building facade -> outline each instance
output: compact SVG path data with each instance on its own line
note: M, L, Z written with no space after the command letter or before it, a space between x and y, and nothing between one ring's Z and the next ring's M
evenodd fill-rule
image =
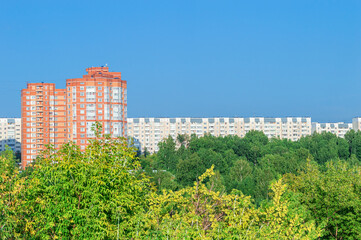
M0 151L5 151L7 145L8 146L16 153L21 151L21 118L0 118Z
M361 117L356 117L352 119L352 129L356 131L361 131Z
M35 159L38 154L43 150L47 144L52 144L57 148L66 141L67 132L66 121L66 89L56 89L55 84L51 83L28 83L27 88L22 90L21 97L22 135L21 154L23 168L29 162Z
M345 134L350 130L353 129L352 123L346 123L342 122L334 123L323 123L313 122L312 125L312 135L315 131L316 133L329 132L335 134L336 136L344 138Z
M74 141L84 149L87 144L87 139L95 137L92 127L96 121L102 124L104 134L110 134L114 137L126 137L127 123L127 82L121 79L121 72L109 72L107 67L93 67L85 69L88 73L81 78L69 79L66 81L67 91L67 119L69 132L68 135L68 140Z
M115 137L122 136L126 136L127 122L127 82L121 79L121 72L109 72L108 67L93 67L85 69L88 73L81 78L70 79L66 80L66 89L56 89L55 83L29 83L26 88L21 91L22 115L22 167L25 167L29 162L33 161L40 152L44 149L47 144L52 144L55 148L59 148L62 144L68 141L72 141L80 145L83 150L88 143L87 139L94 137L94 132L90 129L96 120L103 124L103 133L111 135Z
M138 139L141 144L143 152L146 147L149 152L158 152L158 143L169 136L176 138L178 134L185 134L190 135L194 134L199 137L205 134L210 134L216 136L236 135L240 137L244 137L246 133L252 130L256 130L264 132L267 137L272 138L288 139L294 141L311 134L311 118L307 117L270 118L256 117L252 118L128 118L128 136Z

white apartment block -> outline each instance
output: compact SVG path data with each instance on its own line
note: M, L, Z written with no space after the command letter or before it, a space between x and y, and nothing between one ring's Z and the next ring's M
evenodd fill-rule
M169 136L172 136L175 140L178 134L184 134L190 135L194 134L199 137L205 134L209 134L216 136L236 135L240 137L244 137L246 133L252 130L256 130L264 132L267 137L272 138L288 139L294 141L311 134L311 118L309 117L266 118L261 117L243 118L228 118L223 118L128 118L128 136L140 140L142 151L146 147L149 152L158 152L158 143Z
M336 136L344 138L345 134L350 130L353 129L353 124L349 123L340 122L336 123L323 123L313 122L312 125L312 133L317 132L315 133L330 132L336 135Z
M352 129L356 131L361 131L361 117L356 117L352 119Z
M7 145L12 148L13 152L20 152L21 150L21 118L0 118L0 151L4 151L5 150L5 146Z

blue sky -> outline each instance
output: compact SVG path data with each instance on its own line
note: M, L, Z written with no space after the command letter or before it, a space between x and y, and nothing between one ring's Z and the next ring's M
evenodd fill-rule
M352 117L361 116L361 1L312 0L286 1L214 1L210 0L174 1L139 0L125 1L63 1L2 1L0 7L0 103L0 117L20 116L20 90L26 87L26 82L55 82L59 88L65 87L65 79L79 77L85 74L85 67L109 64L110 70L122 72L122 77L128 81L128 117L167 117L186 116L197 117L236 116L241 117L264 116L270 117L285 116L310 116L315 121L351 121Z

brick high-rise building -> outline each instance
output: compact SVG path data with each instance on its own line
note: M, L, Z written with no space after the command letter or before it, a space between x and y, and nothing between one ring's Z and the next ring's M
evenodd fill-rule
M21 102L22 108L21 112L22 118L22 142L21 146L22 166L25 167L27 163L33 161L46 144L54 144L55 147L58 147L66 141L67 132L66 121L66 89L56 89L54 83L28 83L26 89L23 89L21 93Z
M70 79L66 80L66 89L56 89L54 83L29 83L26 89L23 89L21 94L22 110L22 166L23 168L30 162L44 149L46 144L52 144L58 149L64 142L72 141L80 145L83 150L87 144L87 139L95 136L91 129L92 125L97 121L101 122L103 126L103 133L110 134L114 137L122 136L126 137L127 123L127 82L121 79L121 72L109 72L108 67L92 67L85 70L88 73L81 78Z
M127 82L121 79L121 72L109 72L107 67L92 67L85 70L89 73L82 78L68 79L66 83L67 89L67 119L69 131L68 139L74 141L84 149L88 138L92 138L95 134L90 130L96 120L102 124L104 134L110 134L115 137L126 136L127 102Z

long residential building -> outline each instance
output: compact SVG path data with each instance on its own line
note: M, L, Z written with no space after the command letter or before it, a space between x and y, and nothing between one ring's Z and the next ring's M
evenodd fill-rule
M20 152L21 150L21 118L0 118L0 151L4 151L6 148L6 146L8 146L16 153Z
M127 82L121 79L121 72L109 72L108 67L92 67L85 69L88 73L81 78L67 79L65 89L57 89L54 83L31 83L27 84L27 88L22 90L21 94L22 112L22 166L23 168L30 162L34 160L39 153L44 149L47 144L52 144L57 148L67 141L72 141L79 145L83 150L88 143L87 139L95 137L92 128L93 124L97 121L103 125L103 133L112 135L113 137L126 136L127 122Z
M316 132L317 133L330 132L336 135L336 136L344 138L345 134L350 130L353 128L352 123L346 123L342 122L334 123L323 123L313 122L312 125L312 133Z
M158 152L158 143L169 136L173 137L175 139L178 134L185 134L190 135L194 134L199 137L205 134L210 134L216 136L236 135L243 138L247 132L254 130L263 131L267 137L272 138L288 139L294 141L311 134L311 117L297 117L275 118L254 117L248 118L221 118L128 118L128 136L135 138L141 143L142 150L146 149L151 152Z

